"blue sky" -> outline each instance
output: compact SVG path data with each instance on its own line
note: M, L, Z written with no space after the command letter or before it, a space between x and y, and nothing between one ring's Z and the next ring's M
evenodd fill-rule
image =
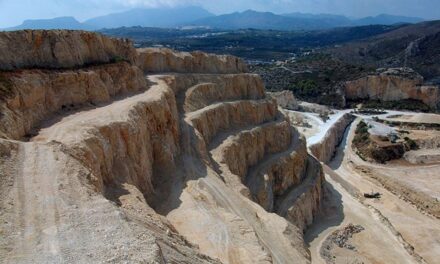
M235 11L242 11L248 9L252 9L260 11L271 11L277 13L292 12L341 14L353 17L360 17L385 13L397 15L415 16L430 19L440 19L440 0L0 0L0 28L12 26L19 24L26 19L51 18L59 16L73 16L81 21L89 18L114 12L122 11L136 7L174 6L179 5L199 5L216 14L227 13Z

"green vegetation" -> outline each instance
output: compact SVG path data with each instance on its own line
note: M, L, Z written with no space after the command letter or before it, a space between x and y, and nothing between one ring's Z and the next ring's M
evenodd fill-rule
M110 62L110 63L114 63L127 62L131 62L127 59L119 56L115 56L117 57L112 58Z
M440 79L437 77L440 76L440 21L430 21L428 22L411 25L407 25L391 32L382 34L375 37L349 43L333 48L329 51L335 56L349 63L354 63L360 65L371 65L377 68L401 67L406 66L411 68L422 75L429 82L440 84ZM416 44L411 51L407 49L413 45L411 43ZM411 55L407 56L410 51Z
M368 131L369 128L367 124L363 121L361 121L357 126L355 131L355 135L353 140L353 144L358 148L367 144L369 144L370 141L369 138L370 135Z
M352 144L356 151L357 155L364 160L367 160L367 157L380 163L384 163L388 161L401 158L405 152L405 151L417 149L418 147L415 141L414 141L408 137L404 137L404 142L398 141L399 137L380 137L370 138L370 135L368 131L369 127L364 121L361 121L356 128L354 138ZM380 139L380 142L376 141Z
M401 67L405 65L419 72L430 83L440 83L440 47L440 33L437 20L413 25L396 25L390 26L376 25L312 31L291 31L247 29L231 30L198 28L190 29L166 29L162 28L126 27L114 29L104 29L99 32L107 35L132 39L137 47L163 47L185 51L200 50L206 52L239 56L249 63L251 72L261 75L269 91L291 90L299 100L327 105L335 108L350 107L350 102L346 103L341 93L343 82L363 77L381 67ZM431 108L421 102L413 100L404 100L399 102L383 102L377 101L367 102L365 107L430 112ZM405 56L408 45L417 40L417 52L409 56Z
M405 142L407 147L411 150L419 149L418 148L418 146L416 142L408 137L404 137Z
M368 131L368 126L364 121L360 121L357 126L355 131L355 135L353 140L352 143L353 147L356 148L356 152L359 157L365 161L367 156L366 149L367 149L369 144L370 144L370 135Z
M318 87L318 86L315 81L310 79L305 79L307 80L302 80L298 81L292 89L297 96L304 97L311 97L318 96L320 93Z
M410 99L403 99L405 100L393 101L388 101L372 100L364 102L362 108L369 109L385 109L404 110L420 112L432 112L433 110L432 108L422 102L418 100Z
M390 26L374 25L365 26L314 31L290 31L249 29L231 30L209 29L199 28L182 30L178 29L153 28L139 27L126 27L114 29L104 29L99 32L107 35L118 37L131 38L139 47L149 47L157 45L185 51L199 50L221 54L230 54L251 60L259 60L269 62L273 60L284 60L292 57L293 53L297 54L317 48L358 40L385 33L401 27L401 25Z
M331 57L330 55L318 52L314 52L300 56L294 60L285 62L281 64L263 64L251 65L250 70L254 73L260 74L265 82L267 89L272 91L287 90L291 90L298 99L305 101L327 105L338 108L344 107L344 100L341 94L340 88L340 84L346 80L359 78L365 76L374 70L371 68L360 67L344 63Z
M370 155L375 161L380 163L384 163L388 161L401 158L405 152L405 148L403 144L399 143L395 144L386 146L377 146L375 143L371 148Z

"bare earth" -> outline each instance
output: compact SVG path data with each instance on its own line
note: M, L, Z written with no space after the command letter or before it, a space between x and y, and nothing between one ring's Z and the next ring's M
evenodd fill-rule
M440 134L422 130L407 132L417 140L431 139L423 143L426 149L409 153L410 157L383 165L366 162L359 158L351 147L355 129L360 117L354 122L350 110L334 111L324 123L317 114L288 111L291 121L280 111L276 101L266 95L263 82L259 76L247 73L246 65L235 57L193 53L175 53L170 50L134 50L127 41L105 40L91 33L72 33L75 41L70 43L65 31L40 32L25 31L0 34L0 40L36 39L44 33L44 43L30 42L14 55L24 63L35 57L30 46L52 54L28 65L37 69L10 71L1 85L12 91L0 101L0 248L0 263L101 263L266 264L355 263L438 264L440 256L440 164L424 162L434 159L440 146ZM107 45L108 51L118 49L133 60L140 59L142 66L129 62L108 63L116 54L101 54L104 58L88 58L102 64L83 70L69 68L83 65L76 60L94 49L92 43ZM391 111L386 115L400 115L388 118L435 123L440 121L439 116ZM70 70L37 70L46 64L59 63ZM365 199L363 193L380 192L381 198ZM67 57L71 64L49 60ZM388 127L377 125L379 132L385 134ZM328 162L321 166L317 158ZM11 55L3 46L3 54ZM52 50L53 43L61 44ZM84 48L70 50L72 46Z
M370 193L372 190L380 192L383 196L379 199L369 200L362 200L363 204L371 209L369 211L376 217L370 217L376 225L385 225L393 233L395 241L394 245L388 245L387 250L402 248L405 243L414 247L413 261L432 263L437 263L440 252L440 221L434 217L420 211L416 207L400 198L383 187L376 181L367 176L355 168L358 166L363 166L397 177L402 174L402 167L394 167L372 164L362 161L353 151L347 142L351 142L356 124L356 121L351 127L346 139L342 144L330 165L336 176L337 177L331 177L344 183L345 189L352 187L356 189L350 192L356 194L357 189L361 193ZM440 189L436 183L439 175L437 166L417 168L407 168L408 172L403 174L407 184L410 184L416 188L424 187L424 191L433 195L437 195ZM311 240L311 246L312 256L317 254L317 249L324 239L319 237ZM375 244L379 241L367 239L362 241L361 245L368 245L370 242ZM390 259L390 260L377 263L403 263L402 260ZM387 221L378 220L376 213L380 213ZM341 193L343 201L346 193L343 190ZM426 178L426 171L432 171ZM361 218L368 223L368 217ZM354 221L348 220L354 224L361 224ZM360 238L362 232L354 237ZM332 179L329 179L329 183L332 184ZM412 253L410 248L407 253ZM334 187L337 190L342 188ZM382 233L382 237L386 233Z

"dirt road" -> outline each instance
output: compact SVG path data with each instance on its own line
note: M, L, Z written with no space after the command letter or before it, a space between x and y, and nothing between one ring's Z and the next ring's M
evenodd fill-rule
M360 218L363 222L374 224L378 226L388 226L387 229L393 231L396 242L392 248L396 249L408 243L409 248L407 251L411 253L410 246L414 247L415 259L419 256L428 263L437 263L440 250L440 223L437 219L422 213L414 206L404 201L368 178L360 174L355 168L356 165L379 167L384 165L370 164L361 160L352 150L349 143L352 140L357 122L355 122L347 133L334 158L329 166L334 173L348 185L354 186L361 194L373 191L379 191L382 195L381 199L366 200L362 202L370 208L370 216L372 213L374 217L365 217ZM324 238L329 231L326 231L320 238L311 240L311 249L316 253L317 249ZM342 200L346 199L346 190L342 189L341 194ZM342 214L349 219L351 212ZM378 213L386 219L375 216ZM357 207L351 205L350 210ZM335 186L336 191L341 188ZM375 219L370 223L368 219ZM331 178L328 183L332 184ZM392 263L390 262L381 262L384 263Z

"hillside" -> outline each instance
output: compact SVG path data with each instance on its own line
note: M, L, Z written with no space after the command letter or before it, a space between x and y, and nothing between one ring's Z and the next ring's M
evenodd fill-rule
M360 26L371 25L390 25L402 23L416 23L424 20L417 18L387 15L383 14L375 17L369 17L358 19L350 19L344 16L331 15L325 14L311 14L293 13L280 15L269 12L260 12L252 10L221 15L193 21L189 25L202 26L221 29L242 29L251 28L255 29L290 30L311 30L326 29L340 27Z
M254 29L238 30L202 29L167 29L136 27L99 30L101 32L110 36L130 38L138 44L143 47L158 45L166 46L174 49L185 50L198 50L220 54L230 54L250 60L260 60L264 61L279 60L285 60L301 53L325 46L334 45L370 37L394 30L402 25L389 26L375 25L369 26L352 27L313 31L292 31L258 30Z
M401 67L405 66L413 68L423 76L428 81L437 79L440 75L440 48L440 21L430 21L401 27L395 30L388 32L360 41L345 44L340 47L331 49L328 51L344 61L370 65L377 67Z
M352 20L352 25L375 25L373 24L389 25L403 23L418 23L423 21L423 19L415 17L397 16L395 16L387 14L382 14L375 16L371 16L354 20Z

